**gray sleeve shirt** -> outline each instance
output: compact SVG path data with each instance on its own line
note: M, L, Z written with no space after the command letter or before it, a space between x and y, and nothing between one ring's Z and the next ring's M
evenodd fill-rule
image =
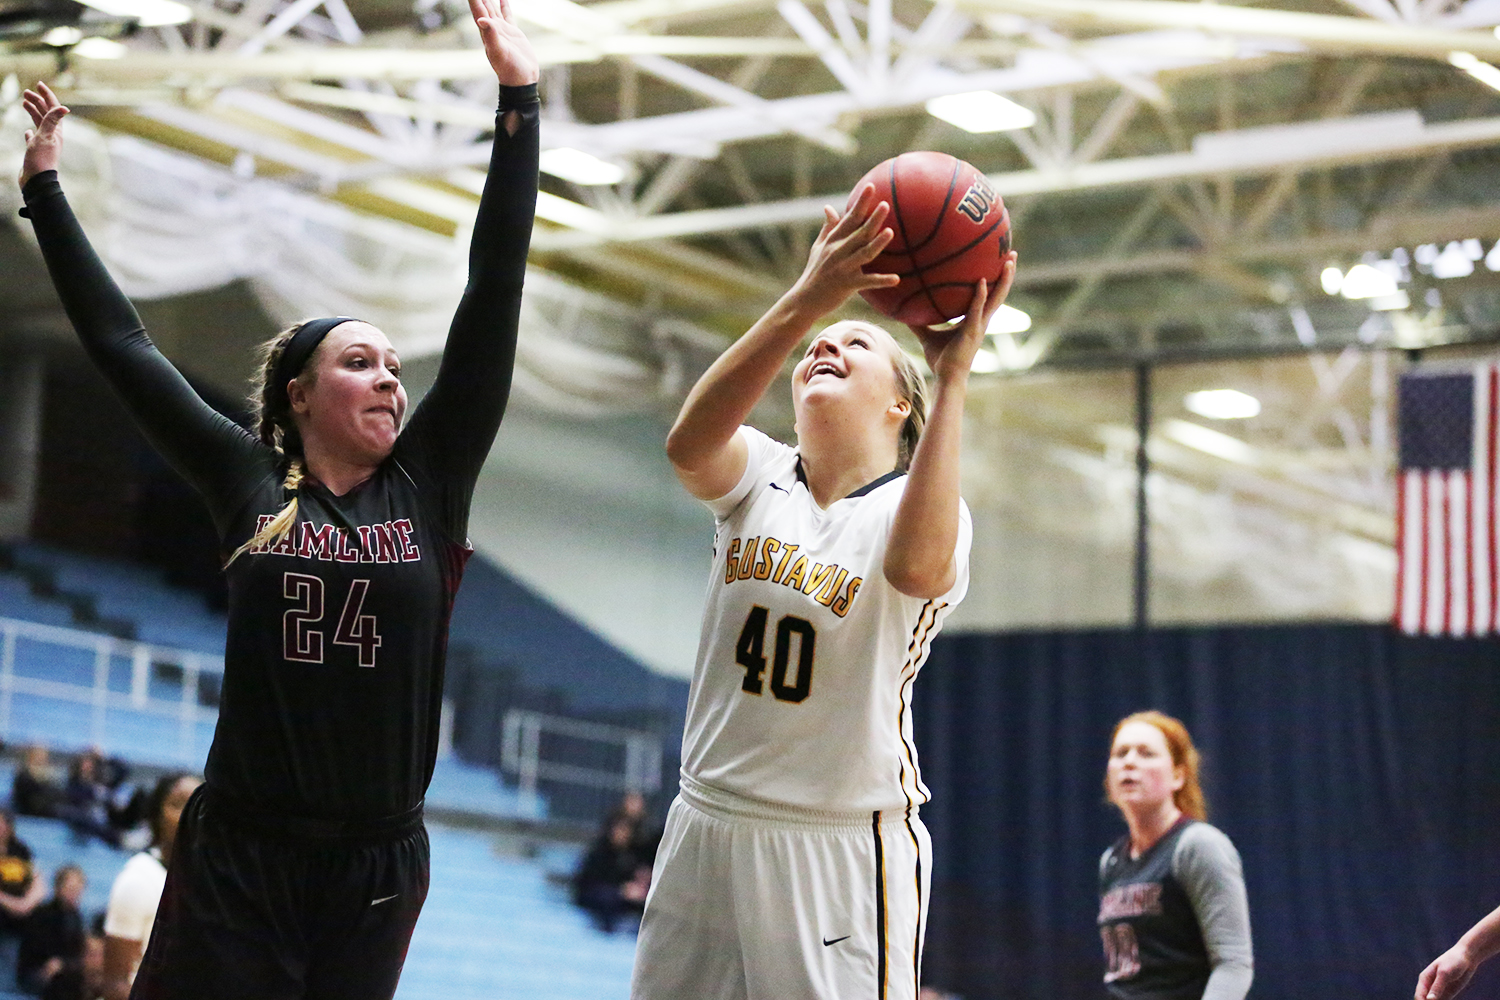
M1187 894L1197 917L1212 969L1202 1000L1244 1000L1253 979L1253 956L1248 903L1240 856L1229 838L1214 826L1199 822L1188 827L1179 839L1173 855L1172 872Z

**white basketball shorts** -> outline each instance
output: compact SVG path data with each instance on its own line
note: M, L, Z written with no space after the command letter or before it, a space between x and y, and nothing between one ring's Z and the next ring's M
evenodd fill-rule
M822 813L758 802L710 789L684 776L681 793L671 806L641 927L632 984L632 1000L917 1000L930 878L930 839L914 808L864 814Z

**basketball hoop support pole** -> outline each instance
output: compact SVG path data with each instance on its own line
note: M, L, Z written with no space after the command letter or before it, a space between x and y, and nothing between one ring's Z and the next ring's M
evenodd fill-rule
M1141 359L1135 367L1137 451L1136 456L1137 487L1136 508L1136 533L1134 559L1133 615L1136 631L1143 635L1147 628L1149 619L1149 590L1150 574L1149 519L1147 484L1150 467L1147 443L1152 423L1151 396L1151 362Z

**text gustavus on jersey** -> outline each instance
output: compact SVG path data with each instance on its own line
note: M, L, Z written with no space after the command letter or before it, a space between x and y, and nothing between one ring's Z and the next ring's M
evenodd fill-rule
M846 617L863 581L861 577L851 577L847 569L833 563L810 563L805 555L797 555L800 546L767 536L746 539L734 538L729 543L726 560L725 583L731 584L740 580L767 580L801 591L829 609L838 617Z

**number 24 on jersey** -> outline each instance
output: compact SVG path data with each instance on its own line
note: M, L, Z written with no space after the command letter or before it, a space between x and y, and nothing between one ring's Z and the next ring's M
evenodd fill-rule
M286 571L283 580L283 596L297 605L283 614L283 656L288 661L320 664L324 662L324 630L314 628L324 617L324 581L316 576ZM362 613L371 580L356 579L351 582L332 640L333 644L357 648L359 666L373 668L376 664L376 652L382 643L375 616Z

